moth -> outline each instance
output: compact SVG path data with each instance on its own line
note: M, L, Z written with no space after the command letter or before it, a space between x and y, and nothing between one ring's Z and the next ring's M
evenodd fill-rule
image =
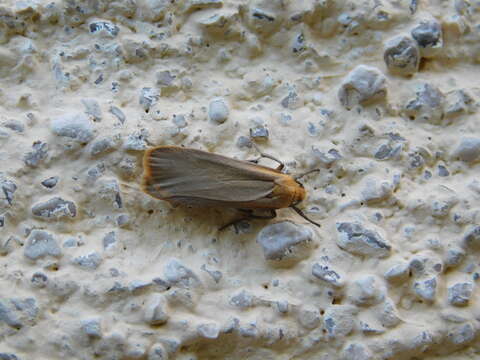
M281 172L285 165L272 156L260 152L260 158L252 161L242 161L217 154L190 148L171 146L159 146L147 150L144 155L143 162L144 172L142 185L143 191L155 198L167 201L175 205L183 205L201 207L236 208L245 215L223 226L220 230L246 219L271 219L276 217L276 210L290 207L309 222L320 227L318 223L311 220L296 206L306 197L304 186L297 180L301 177L318 169L313 170L300 176L294 177ZM280 164L276 169L256 164L262 157L272 159ZM268 211L270 215L256 215L252 212L257 209Z

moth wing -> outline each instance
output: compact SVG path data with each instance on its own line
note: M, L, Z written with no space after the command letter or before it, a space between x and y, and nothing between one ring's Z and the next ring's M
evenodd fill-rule
M279 177L274 170L223 156L198 150L167 146L162 146L147 151L144 160L144 190L154 197L165 200L179 198L187 199L192 198L198 203L214 201L229 202L243 202L257 200L270 194L273 190L275 177Z

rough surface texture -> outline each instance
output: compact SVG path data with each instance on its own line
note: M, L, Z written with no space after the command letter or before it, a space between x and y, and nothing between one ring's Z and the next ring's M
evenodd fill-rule
M480 7L478 1L374 0L290 0L2 0L0 12L0 360L92 360L241 360L245 359L346 360L480 359L480 264L480 133L479 120ZM298 207L322 227L316 228L290 209L279 209L277 219L244 221L222 231L217 228L242 215L233 210L172 207L139 191L144 150L154 145L171 145L192 147L248 160L259 157L254 145L286 163L286 171L295 175L320 169L301 178L308 195ZM261 165L278 166L272 160L262 158Z

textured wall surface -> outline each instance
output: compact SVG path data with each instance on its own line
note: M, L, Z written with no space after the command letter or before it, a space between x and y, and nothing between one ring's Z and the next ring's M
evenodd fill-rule
M479 255L480 251L480 84L480 3L475 0L379 0L373 1L289 0L86 0L3 0L0 5L0 360L109 359L281 359L363 360L372 359L480 359ZM219 232L218 228L236 216L233 210L175 208L140 191L143 150L154 145L184 145L246 160L257 157L252 140L264 151L285 161L289 172L295 175L319 167L321 171L302 178L308 195L300 207L323 227L317 229L287 208L271 221L256 220Z

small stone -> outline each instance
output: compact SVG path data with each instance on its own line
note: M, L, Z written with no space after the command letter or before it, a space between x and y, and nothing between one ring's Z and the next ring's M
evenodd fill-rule
M428 83L421 83L417 85L415 90L416 98L408 101L405 107L405 114L412 120L416 120L423 121L435 124L439 124L444 117L443 104L444 106L445 97L443 93L435 86Z
M241 291L241 292L231 297L230 302L231 305L238 307L242 309L246 309L253 306L253 303L254 299L253 295L248 292L244 290Z
M50 177L42 181L41 184L45 187L50 189L56 186L59 180L59 177L57 176L52 176L54 177Z
M377 304L383 301L385 298L386 289L376 277L369 275L360 278L356 280L349 286L348 291L348 298L355 304L359 306L369 306Z
M355 255L375 257L381 258L389 256L391 251L391 247L376 231L370 230L358 223L352 223L344 222L342 223L337 223L336 226L338 234L337 239L337 243L342 249Z
M141 93L139 99L139 103L146 112L148 112L153 105L155 105L158 100L159 100L160 96L159 92L155 89L151 88L142 88Z
M139 293L143 290L145 290L149 288L152 284L152 282L148 281L138 280L134 280L130 282L128 286L130 292L135 293Z
M353 331L355 324L354 312L356 312L352 306L344 305L332 305L325 310L324 319L324 325L328 335L331 338L343 337L349 334Z
M100 265L102 261L102 258L100 254L96 252L92 252L92 253L85 255L79 256L73 259L72 263L86 270L93 270L97 269Z
M114 247L116 243L116 233L113 231L111 231L104 236L103 240L103 244L104 250L107 250Z
M35 260L47 256L57 257L61 256L61 250L53 236L49 233L43 230L33 230L30 234L25 247L24 254L28 259Z
M214 339L218 338L220 331L218 324L214 323L207 323L205 324L201 324L197 326L197 331L200 336L207 339Z
M407 36L398 36L386 42L384 54L384 60L390 72L401 75L406 76L412 75L418 71L420 60L420 53L416 42Z
M145 129L140 130L142 131L136 131L128 135L122 147L126 150L138 151L142 151L146 149L148 144L147 143L149 135L149 132Z
M336 288L342 288L345 284L345 276L340 274L339 272L334 270L326 264L315 263L312 267L312 275L319 279L323 280L326 283Z
M385 76L377 68L364 65L359 65L349 73L345 79L343 80L338 93L338 97L342 105L349 110L358 104L365 105L372 101L384 99L387 93L386 80Z
M392 300L387 298L384 302L376 306L374 313L375 313L376 317L382 325L384 327L388 328L392 328L398 325L401 321L397 310Z
M81 327L83 332L88 336L92 338L100 338L102 337L102 333L100 319L94 318L96 319L92 319L82 320L81 323Z
M76 114L67 114L63 116L55 118L51 122L51 129L56 136L66 137L74 140L80 143L88 143L93 137L93 133L94 129L92 124L86 115L82 113L78 113Z
M171 73L171 72L167 70L165 71L161 71L156 73L156 83L161 87L169 87L173 85L173 83L176 78L176 76Z
M14 194L17 190L17 186L14 182L3 177L1 173L0 174L0 191L1 189L0 195L3 195L4 199L0 198L0 200L5 200L8 205L8 206L12 205L14 198Z
M110 22L102 21L97 21L89 24L89 27L90 33L95 34L100 34L109 37L113 38L117 36L119 32L119 27L114 24Z
M442 31L440 23L433 19L423 21L411 31L412 36L416 41L419 45L422 57L432 57L437 54L442 47L443 46Z
M376 335L384 333L386 331L383 329L378 328L374 328L367 323L360 321L360 328L362 332L366 335Z
M5 121L3 124L4 127L16 132L21 133L23 133L25 128L23 124L19 121L17 120L12 119Z
M398 264L393 266L388 270L385 272L384 276L387 281L394 283L402 283L406 281L408 279L409 275L409 271L410 267L408 262L402 262Z
M119 120L121 124L124 124L126 119L126 117L122 111L117 107L115 106L111 106L109 110L110 112L111 113Z
M299 53L303 52L306 48L305 39L305 37L303 33L299 33L301 34L296 35L293 42L292 47L293 54L294 53Z
M35 141L32 146L33 150L33 151L26 153L23 160L26 165L32 167L37 167L41 162L47 158L49 148L47 143L46 143L39 141Z
M268 225L261 230L257 237L257 242L262 246L265 259L270 260L294 259L298 260L305 257L304 250L308 250L308 245L313 239L313 232L308 226L298 225L288 221L284 221L274 224Z
M157 294L152 294L145 307L144 320L149 324L153 326L157 326L165 324L168 320L169 316L166 311L166 301L163 295Z
M209 274L215 282L216 283L220 283L218 282L222 279L223 273L217 270L211 270L207 268L205 264L204 263L201 267L201 269Z
M75 217L77 213L77 209L75 204L71 201L65 200L59 197L54 197L49 200L33 205L31 210L33 215L40 218L48 220L58 220L67 217Z
M250 135L251 138L257 141L264 141L268 140L269 136L269 132L267 128L263 125L258 125L254 127L249 129Z
M173 284L182 285L187 287L194 286L198 285L200 281L196 275L179 260L175 258L171 258L164 267L164 275L168 282Z
M452 154L452 157L460 160L466 162L473 162L477 161L480 157L480 138L465 137L460 140L460 142Z
M466 256L465 252L464 251L460 249L452 248L453 249L448 249L445 255L445 258L444 263L446 268L453 268L458 266L462 263Z
M211 101L209 105L209 117L211 121L217 124L222 124L228 119L229 113L229 109L225 99L221 98L216 98Z
M122 214L117 216L116 221L117 225L121 228L126 227L130 224L130 218L128 214Z
M475 331L473 327L470 323L468 323L457 327L448 332L448 337L452 342L453 344L457 345L461 345L466 344L474 340L475 336Z
M391 182L377 178L378 177L368 176L363 182L363 186L361 192L361 200L371 203L382 201L390 197L393 191L394 186Z
M437 282L436 278L428 278L422 280L416 281L413 286L413 290L419 299L430 303L434 302L436 297L437 291Z
M252 143L249 137L243 136L239 136L236 143L237 147L241 148L250 148L252 147Z
M147 360L168 360L168 354L163 345L159 343L155 343L157 344L152 345L148 353L148 357Z
M0 355L0 360L22 360L14 354L12 353L1 352Z
M464 114L475 113L475 102L471 95L469 95L465 90L461 89L450 92L447 94L445 108L445 116L449 118L453 118Z
M458 306L467 306L473 293L473 283L469 282L465 282L463 283L458 283L448 288L448 300L451 305Z
M36 287L37 288L43 288L47 286L48 282L48 276L41 272L36 272L32 275L31 282L32 286Z
M352 343L345 347L340 356L340 360L369 360L373 358L373 356L371 352L365 346L360 343Z
M91 117L93 121L98 122L102 121L102 114L100 106L97 100L93 99L82 99L81 101L85 108L85 113Z
M90 148L90 155L93 157L99 155L103 155L108 153L114 151L116 147L116 143L114 139L112 137L108 136L107 136L92 143L91 147Z
M286 109L293 110L297 109L300 105L300 99L297 93L295 88L290 88L287 96L282 99L281 102L282 107Z
M300 325L307 329L311 330L317 328L320 324L320 314L319 310L311 306L302 306L299 310L297 316L298 321Z
M445 166L441 165L438 165L437 170L438 168L438 176L442 177L446 177L450 175L449 171L448 170Z

